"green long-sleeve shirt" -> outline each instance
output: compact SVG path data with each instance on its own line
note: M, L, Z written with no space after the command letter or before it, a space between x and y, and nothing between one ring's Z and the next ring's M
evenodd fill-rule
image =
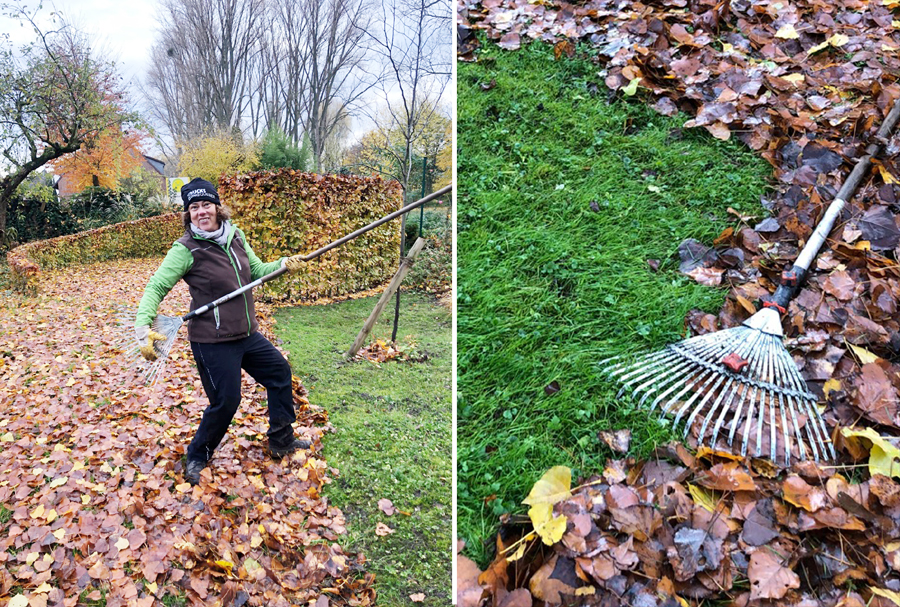
M189 272L194 262L193 256L186 246L176 241L172 246L158 269L151 278L146 287L140 302L134 326L149 326L157 314L158 307L164 298L183 276ZM281 266L284 258L268 263L262 262L252 250L243 232L235 226L227 241L226 248L231 245L233 239L237 234L242 238L250 262L251 278L255 280L276 270ZM199 305L204 305L211 302L195 302Z

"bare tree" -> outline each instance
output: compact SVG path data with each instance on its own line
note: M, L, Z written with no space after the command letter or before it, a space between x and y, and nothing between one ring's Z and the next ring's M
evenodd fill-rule
M372 11L365 0L304 0L304 13L309 23L302 50L307 58L305 81L307 101L304 113L304 128L312 146L315 168L320 169L327 140L341 122L345 120L357 100L378 81L365 71L366 44L369 38L365 33L371 22L367 14Z
M380 83L388 112L382 116L370 115L378 131L383 133L386 140L390 139L389 133L400 137L399 149L395 153L399 179L405 191L409 190L414 146L428 124L432 122L440 99L450 80L452 62L452 48L449 37L451 28L445 26L451 17L449 0L381 0L383 15L381 31L369 30L368 35L381 57L389 76Z
M165 25L152 51L152 63L148 77L149 92L155 105L155 118L165 125L175 141L211 130L227 130L240 131L243 117L248 111L252 95L257 86L253 67L261 52L260 42L265 21L265 0L162 0L162 20Z
M365 34L372 12L367 0L163 0L162 22L167 24L154 48L149 82L154 102L152 110L157 121L163 123L176 141L212 129L244 127L255 139L275 124L298 144L307 136L312 147L314 166L321 169L328 141L355 110L360 97L378 81L367 69L368 38Z
M0 179L0 241L6 240L6 217L10 202L18 186L32 173L52 160L92 144L104 130L137 119L121 110L125 96L112 66L96 59L86 38L64 21L56 31L43 32L35 22L35 12L29 13L19 5L2 4L10 16L27 21L38 35L36 41L15 54L7 45L0 53L0 152L4 160L3 175Z

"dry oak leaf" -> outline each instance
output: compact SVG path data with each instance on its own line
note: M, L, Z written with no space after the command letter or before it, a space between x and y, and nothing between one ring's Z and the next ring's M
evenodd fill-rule
M396 510L391 500L386 498L381 498L383 499L378 500L378 508L387 515L390 516L394 514Z
M457 554L457 583L456 598L458 607L480 607L485 590L477 581L482 572L474 561L460 554Z
M375 533L379 536L386 536L395 532L395 530L389 527L385 523L379 522L376 526Z
M782 599L789 589L798 589L800 585L800 577L789 568L783 565L783 558L767 547L763 547L752 553L748 569L748 577L751 584L750 600L765 599Z
M408 596L412 602L423 602L425 598L425 594L423 593L416 593Z
M533 603L533 598L530 591L524 588L518 588L505 596L500 602L499 607L532 607Z
M791 475L784 481L783 488L783 496L785 500L793 505L804 509L810 512L815 512L828 505L828 497L826 491L821 487L815 487L807 483L799 475Z
M599 431L600 438L612 451L623 454L628 452L630 446L631 436L631 431L627 429L615 431Z
M756 484L746 470L739 466L737 462L718 463L706 471L699 473L695 478L695 482L700 485L710 489L726 491L752 491L756 490Z

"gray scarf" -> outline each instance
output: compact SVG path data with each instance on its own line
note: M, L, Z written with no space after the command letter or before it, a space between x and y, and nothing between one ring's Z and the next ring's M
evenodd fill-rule
M226 220L222 222L218 230L211 232L206 231L199 228L193 224L191 224L191 229L194 234L202 238L212 240L221 246L225 247L229 236L231 235L233 228L230 222Z

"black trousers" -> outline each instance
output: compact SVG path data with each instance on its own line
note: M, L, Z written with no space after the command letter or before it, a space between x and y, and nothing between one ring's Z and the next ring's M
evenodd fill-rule
M270 446L276 448L288 446L294 438L292 424L296 418L293 403L290 366L278 350L258 331L249 336L238 340L219 343L205 343L191 342L192 351L210 404L204 412L198 429L186 452L188 460L208 461L223 438L238 408L241 398L241 369L246 370L250 376L267 389L269 428L267 434Z

